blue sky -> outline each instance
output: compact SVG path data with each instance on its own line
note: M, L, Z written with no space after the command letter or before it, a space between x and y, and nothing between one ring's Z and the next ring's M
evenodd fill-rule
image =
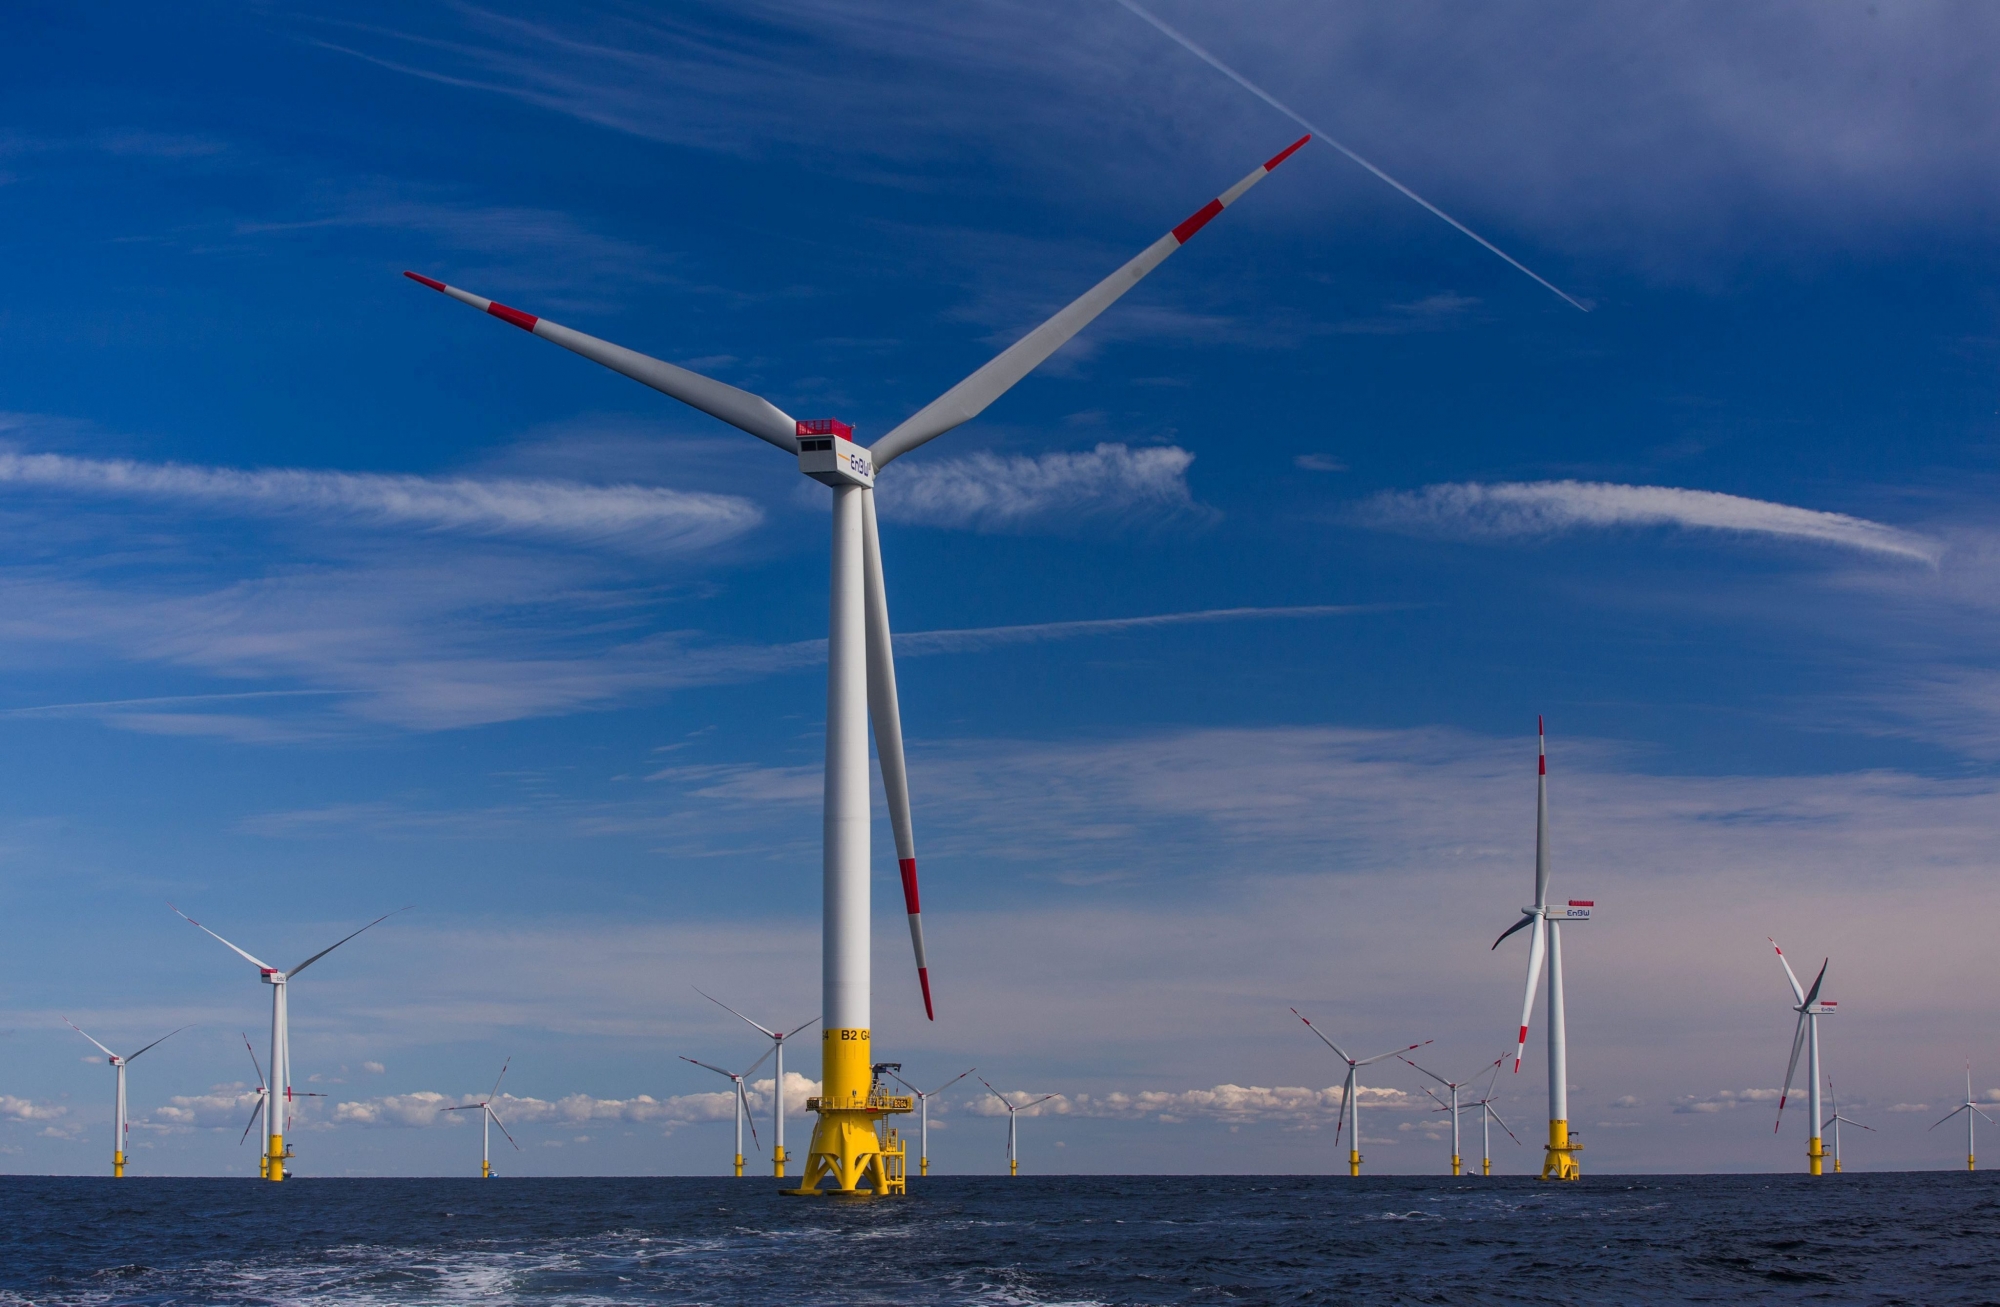
M1531 889L1534 716L1550 720L1557 888L1602 905L1571 945L1573 1115L1591 1170L1794 1169L1803 1121L1770 1128L1792 1018L1765 936L1830 967L1829 1064L1851 1113L1882 1131L1847 1143L1859 1166L1948 1166L1963 1062L1999 1097L2000 1041L1980 968L1996 918L1989 834L2000 817L1996 421L1994 16L1978 6L1542 6L1472 19L1446 5L1159 4L1160 14L1594 309L1570 307L1324 147L1303 151L990 412L884 474L883 526L940 1020L921 1021L883 827L878 830L876 1044L925 1084L975 1063L1002 1088L1063 1095L1022 1129L1028 1166L1085 1170L1332 1170L1333 1064L1286 1008L1371 1051L1425 1038L1447 1075L1497 1057L1515 1024L1523 950L1486 950ZM237 1133L265 996L248 969L166 910L170 899L254 951L303 957L386 909L414 907L323 962L294 993L295 1073L321 1090L298 1133L302 1174L463 1170L474 1133L435 1122L513 1056L514 1173L709 1172L727 1159L727 1102L679 1054L747 1063L760 1051L691 985L791 1022L816 1010L825 499L764 445L402 280L409 267L879 435L1297 135L1290 123L1118 7L954 0L918 15L892 4L508 7L42 7L0 55L0 235L10 270L0 332L0 900L12 925L0 993L0 1168L92 1172L105 1163L110 1074L61 1016L119 1048L195 1024L133 1067L136 1171L248 1173ZM1443 1152L1408 1071L1383 1073L1364 1132L1372 1168L1436 1170ZM999 1170L1004 1123L955 1089L933 1120L939 1166ZM1502 1083L1502 1112L1533 1139L1545 1100L1537 1064Z

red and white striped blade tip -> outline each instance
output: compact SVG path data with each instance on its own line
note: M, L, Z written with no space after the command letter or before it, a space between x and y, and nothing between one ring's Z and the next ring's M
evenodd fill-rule
M436 291L443 292L447 289L446 284L413 271L405 270L403 276Z

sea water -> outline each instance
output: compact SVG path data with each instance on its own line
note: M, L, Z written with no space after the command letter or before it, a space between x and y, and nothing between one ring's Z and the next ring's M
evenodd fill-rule
M0 1177L0 1304L783 1304L2000 1303L2000 1177L1938 1173L1590 1178L1560 1186L1523 1178L1307 1177L1002 1177L912 1179L907 1199L880 1202L782 1198L767 1179L298 1179L276 1186L248 1180Z

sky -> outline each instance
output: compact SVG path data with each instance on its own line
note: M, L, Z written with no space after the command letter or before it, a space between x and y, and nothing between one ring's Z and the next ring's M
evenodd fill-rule
M1978 5L1540 3L1469 15L1461 6L1155 1L1158 16L1581 303L1577 310L1326 146L1304 149L985 415L885 470L879 496L938 1018L924 1021L877 792L874 1049L926 1089L971 1066L1005 1094L1057 1094L1020 1123L1024 1171L1332 1173L1341 1068L1291 1008L1361 1056L1427 1040L1417 1060L1455 1080L1513 1050L1526 937L1489 947L1533 893L1535 719L1548 721L1555 894L1595 900L1598 919L1568 932L1571 1118L1587 1172L1798 1170L1807 1118L1775 1110L1795 1017L1768 936L1827 981L1826 1049L1852 1170L1962 1166L1960 1127L1926 1128L1972 1091L2000 1117L2000 1030L1989 982L2000 805L2000 295L2000 90L1988 67L2000 16ZM1295 124L1113 1L775 2L716 5L27 5L0 57L0 912L0 1171L104 1172L113 1074L65 1018L122 1053L186 1026L131 1066L134 1174L254 1174L246 1123L269 1022L256 972L167 906L283 966L398 908L292 987L297 1174L464 1174L478 1166L469 1112L502 1068L502 1174L716 1174L732 1151L728 1082L681 1057L747 1068L764 1041L695 986L771 1025L816 1014L828 499L762 442L404 280L409 268L879 436L1299 135ZM1370 1171L1442 1171L1450 1143L1418 1072L1391 1060L1364 1072L1360 1127ZM933 1106L932 1165L952 1174L1004 1171L1005 1111L969 1078ZM1497 1078L1496 1170L1537 1170L1547 1095L1538 1010L1527 1062ZM795 1108L819 1070L810 1038L786 1065Z

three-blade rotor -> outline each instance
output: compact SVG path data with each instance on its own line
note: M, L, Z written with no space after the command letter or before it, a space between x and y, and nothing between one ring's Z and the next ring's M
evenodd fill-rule
M1774 1125L1774 1134L1781 1128L1783 1112L1787 1102L1799 1061L1808 1039L1810 1022L1815 1014L1815 1008L1830 959L1825 960L1810 989L1802 988L1781 948L1768 937L1782 965L1797 1002L1795 1009L1798 1015L1794 1038Z
M893 653L871 477L899 456L978 416L1105 311L1202 228L1312 138L1301 137L1192 214L1107 277L869 446L858 460L871 468L863 496L868 707L890 814L918 978L927 1018L935 1019L923 930L902 732L895 688ZM652 388L792 454L801 454L804 425L762 396L493 301L412 271L404 276ZM830 442L814 440L821 450Z

